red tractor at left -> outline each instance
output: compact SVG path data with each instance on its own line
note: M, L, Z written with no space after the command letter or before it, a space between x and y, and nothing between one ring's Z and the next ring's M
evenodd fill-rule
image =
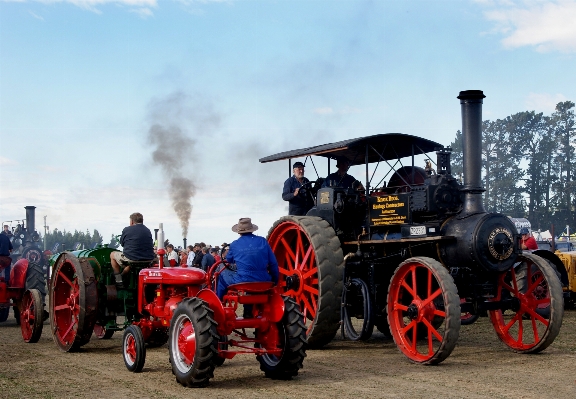
M16 320L21 327L22 335L25 342L34 343L38 341L42 333L43 322L47 319L48 313L44 310L46 291L46 278L44 264L46 263L42 252L36 243L40 241L40 236L35 230L35 206L26 206L26 220L20 221L15 229L7 234L14 249L10 255L10 261L5 264L0 263L0 322L4 322L8 319L10 307L13 307Z

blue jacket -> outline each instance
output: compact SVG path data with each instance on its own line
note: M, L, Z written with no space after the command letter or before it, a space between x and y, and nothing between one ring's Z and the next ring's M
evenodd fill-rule
M237 272L234 277L234 283L249 282L273 281L276 285L278 281L279 275L278 263L272 250L265 238L250 234L244 234L239 238L231 243L226 259L228 263L235 263L237 267Z
M151 231L143 224L134 224L123 229L122 235L120 239L120 243L123 248L123 254L129 259L133 261L140 261L151 260L155 258L154 247Z
M303 184L309 182L308 178L303 177L303 183L301 184L294 175L284 182L282 197L284 200L289 202L289 215L294 215L303 216L314 206L310 191L307 189L300 190L297 196L294 196L294 192L297 188L301 188Z

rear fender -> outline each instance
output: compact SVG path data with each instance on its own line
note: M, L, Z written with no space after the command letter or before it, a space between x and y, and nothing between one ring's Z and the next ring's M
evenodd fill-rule
M10 273L10 288L18 288L23 289L25 288L26 276L29 263L27 259L22 258L15 263L12 267Z
M563 287L567 287L569 282L568 275L565 267L563 263L559 257L555 254L549 251L545 250L536 250L531 253L545 259L552 263L560 274L561 283Z
M212 290L205 288L198 293L197 297L202 300L206 302L213 311L214 315L213 314L214 319L218 324L219 329L225 325L226 317L224 309L222 304L220 300L217 296Z
M271 322L276 323L281 321L284 315L285 308L285 304L283 299L281 295L275 293L271 295L268 305L269 305L269 311L268 318Z

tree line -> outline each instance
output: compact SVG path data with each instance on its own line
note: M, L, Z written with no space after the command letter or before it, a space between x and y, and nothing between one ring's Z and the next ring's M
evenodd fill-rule
M94 248L99 245L108 244L108 242L104 242L103 236L99 233L97 229L94 229L92 234L88 229L84 232L76 230L73 233L69 231L55 229L51 232L49 232L45 235L46 243L46 248L55 252L59 252L65 250L73 250Z
M502 119L483 121L482 159L484 194L484 205L487 211L502 213L512 217L524 217L530 220L533 230L548 230L553 223L557 236L568 224L572 230L576 230L576 138L574 102L566 101L557 104L553 113L549 116L533 111L520 112ZM462 132L458 131L452 145L452 173L460 177L463 170L462 157Z

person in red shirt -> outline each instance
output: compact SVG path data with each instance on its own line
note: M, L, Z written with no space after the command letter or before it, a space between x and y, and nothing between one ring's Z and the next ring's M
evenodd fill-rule
M521 245L521 249L524 250L537 250L538 248L536 241L529 231L528 228L524 227L520 230L520 234L522 235Z

